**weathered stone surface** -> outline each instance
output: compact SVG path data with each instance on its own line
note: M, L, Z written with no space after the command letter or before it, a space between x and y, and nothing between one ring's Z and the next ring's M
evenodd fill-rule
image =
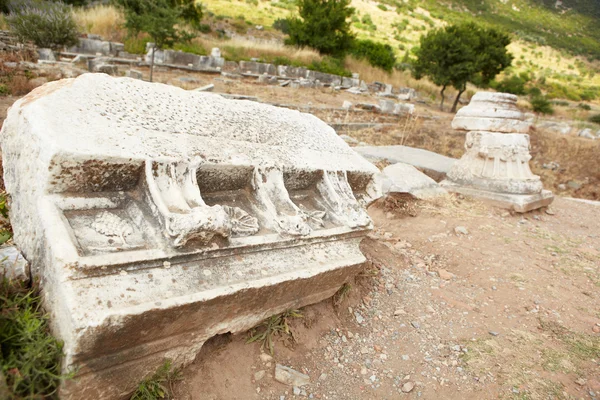
M200 92L212 92L214 89L214 84L209 84L195 89L193 90Z
M275 370L275 374L274 378L279 382L290 386L301 387L310 384L310 377L307 375L285 366L277 363Z
M411 165L420 170L433 179L438 182L446 177L452 166L458 160L425 150L404 146L397 145L395 146L360 146L352 148L368 160L374 162L385 160L391 163L403 163Z
M265 75L263 74L272 75L277 75L277 70L276 66L272 64L264 63L249 61L240 61L239 64L241 73L251 74L258 75Z
M531 124L525 120L524 116L516 107L517 96L505 93L479 92L473 96L469 105L459 110L456 115L452 123L453 129L472 131L485 131L511 133L527 133Z
M585 128L581 130L580 130L578 134L579 137L581 137L594 140L597 138L595 134L591 131L593 130L589 128Z
M414 104L408 104L396 103L394 107L393 114L400 115L405 115L407 114L412 115L414 112L415 108Z
M466 152L460 160L455 163L447 175L447 178L456 184L476 187L480 189L503 193L522 194L532 194L542 192L542 183L540 178L532 173L529 166L529 161L531 157L529 153L529 136L524 134L508 134L484 132L468 132L465 145Z
M64 369L78 366L78 377L61 387L62 399L115 399L127 397L140 380L151 373L168 358L177 366L191 362L205 341L216 334L243 332L270 315L326 299L357 272L365 260L358 245L373 226L363 207L379 196L374 176L380 171L354 152L330 127L314 116L250 101L228 100L218 95L100 74L85 74L76 79L50 82L13 103L0 133L6 190L12 199L11 216L15 240L31 264L32 277L41 278L44 305L50 313L52 330L64 343Z
M17 280L26 282L30 280L30 273L29 264L18 249L14 246L2 246L0 249L0 276L4 277L10 280Z
M529 162L531 158L529 135L522 133L528 131L529 125L524 116L516 107L516 96L503 93L478 92L469 105L458 112L452 124L453 128L470 130L466 135L465 154L454 164L441 185L450 191L476 196L493 202L502 207L513 209L519 213L550 204L553 198L550 192L543 190L541 179L530 171Z
M573 126L565 122L560 122L552 121L546 120L548 121L540 121L535 125L539 128L545 129L565 135L570 134L573 130Z
M392 100L382 99L383 100L379 100L379 106L382 113L391 114L395 113L394 112L396 107L396 103Z
M446 195L447 191L443 189L432 179L415 168L414 166L402 163L397 163L383 168L382 175L382 194L409 194L419 199L426 199Z
M166 50L154 49L154 63L159 64L183 66L195 69L201 71L219 71L225 64L224 58L212 56L202 56L185 52L172 50ZM146 63L151 63L152 60L153 44L148 42L147 47L147 53L145 57Z
M38 54L38 58L39 60L50 61L56 61L56 59L54 53L52 49L46 48L38 48L37 50Z
M126 77L132 78L135 79L143 79L143 75L141 71L135 70L131 69L133 70L130 70L126 71Z

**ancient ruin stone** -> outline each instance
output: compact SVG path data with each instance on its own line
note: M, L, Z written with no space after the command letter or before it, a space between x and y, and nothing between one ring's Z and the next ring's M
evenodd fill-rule
M378 170L352 150L330 127L314 116L251 101L229 100L219 95L100 74L86 74L74 79L55 81L38 88L14 103L0 133L6 190L12 199L11 212L15 240L31 263L32 277L40 279L45 307L50 312L52 330L64 343L64 369L78 367L77 379L67 381L61 389L62 399L115 399L127 397L141 380L170 358L177 367L191 362L206 340L217 334L243 332L271 315L319 301L331 296L359 270L365 259L358 245L373 225L364 207L379 196L374 177Z
M541 179L532 173L529 166L530 156L530 146L529 135L522 133L528 131L530 123L526 121L524 116L516 107L517 97L511 94L499 93L479 92L473 98L469 106L462 108L457 114L452 124L455 129L468 129L465 145L466 153L452 167L442 185L448 190L485 199L499 206L521 212L525 212L550 204L553 199L552 193L543 189Z

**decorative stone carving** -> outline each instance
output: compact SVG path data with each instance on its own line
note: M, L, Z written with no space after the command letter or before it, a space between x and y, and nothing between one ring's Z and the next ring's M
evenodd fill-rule
M205 341L216 334L245 331L270 315L323 300L332 295L357 272L365 259L358 244L373 226L364 208L380 195L374 178L379 170L354 152L328 125L311 115L245 100L229 100L213 93L186 91L175 87L97 74L86 74L77 78L48 83L14 103L0 133L6 188L10 196L14 238L31 264L32 277L41 281L46 309L50 312L53 332L64 341L64 369L78 368L77 379L66 382L61 389L62 399L111 399L127 397L134 387L168 358L180 367L192 361Z
M550 192L543 190L541 179L532 173L529 166L530 156L530 137L522 132L527 132L530 124L516 107L517 97L512 94L479 92L472 98L470 105L459 110L452 124L453 128L467 130L465 146L466 151L462 158L453 165L442 184L448 190L483 198L503 207L513 209L518 212L524 212L550 204L554 198Z

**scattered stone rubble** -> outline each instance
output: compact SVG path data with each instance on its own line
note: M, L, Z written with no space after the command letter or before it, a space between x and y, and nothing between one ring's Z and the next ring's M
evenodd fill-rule
M477 197L487 200L498 206L511 209L517 212L525 212L549 205L554 200L551 192L543 189L540 177L533 174L529 168L530 152L530 145L528 132L530 124L516 106L517 96L503 93L477 92L469 105L459 110L452 123L454 129L467 131L465 146L466 151L462 158L453 165L442 184L447 190Z
M64 370L77 367L77 379L67 381L61 388L61 399L111 399L124 397L168 358L178 367L192 361L206 340L217 334L244 332L271 315L329 298L361 268L365 259L358 244L373 227L364 207L380 196L375 179L378 169L354 152L328 125L312 115L253 102L228 100L216 94L188 91L171 86L97 74L85 74L75 79L50 82L14 103L2 127L1 140L6 189L12 200L11 217L15 241L31 263L32 278L40 279L44 304L50 314L53 332L64 342Z

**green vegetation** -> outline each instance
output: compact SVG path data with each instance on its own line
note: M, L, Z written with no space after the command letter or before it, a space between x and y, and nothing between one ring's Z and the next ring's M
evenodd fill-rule
M358 59L365 59L373 66L378 67L388 72L391 72L396 63L396 58L393 49L387 44L376 43L370 40L355 40L350 53Z
M48 315L41 309L41 300L35 289L25 287L4 279L0 285L0 366L8 387L10 398L21 399L21 398L32 399L42 398L57 399L56 392L61 380L72 378L73 373L62 375L60 371L60 360L62 356L62 343L49 334L48 321Z
M542 95L535 96L531 96L530 101L532 106L532 110L536 113L541 114L553 114L554 110L552 106L546 97Z
M600 124L600 114L595 114L589 118L589 121L593 123Z
M298 0L298 7L300 18L296 17L289 19L289 36L286 40L286 44L302 47L311 47L323 54L338 56L343 56L351 48L354 37L350 30L350 24L348 20L355 11L349 5L351 0Z
M11 31L22 41L32 41L36 46L44 48L60 48L64 46L71 46L77 44L78 40L77 26L73 17L71 7L59 1L54 2L50 1L36 0L21 0L9 2L7 7L10 13L5 19Z
M300 310L288 310L281 314L273 316L264 321L250 331L250 336L246 343L261 342L261 349L267 348L271 354L274 354L274 337L284 334L293 339L293 336L289 326L289 320L293 318L302 318L303 316Z
M183 379L179 369L172 369L171 361L167 360L157 371L153 376L141 382L136 390L131 397L130 400L155 400L172 399L173 394L172 383Z
M444 91L448 86L452 86L459 91L450 112L455 112L461 95L465 92L467 83L471 82L481 86L489 84L496 75L511 64L512 56L507 52L506 47L510 42L509 36L492 28L484 28L472 23L467 24L453 25L431 31L426 35L421 37L421 46L414 52L418 59L414 62L413 69L416 80L428 75L437 86L442 86L441 92L442 100L439 108L443 109L444 97Z

